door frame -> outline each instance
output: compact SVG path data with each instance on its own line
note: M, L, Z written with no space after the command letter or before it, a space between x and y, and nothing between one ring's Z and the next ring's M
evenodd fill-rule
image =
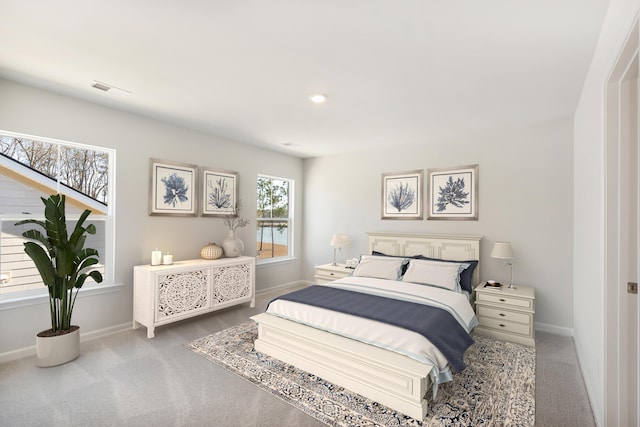
M636 131L633 136L637 142L638 110L638 98L637 91L632 97L636 109L625 108L624 103L629 100L628 83L630 78L638 79L640 36L638 18L634 24L605 84L604 99L605 140L604 147L604 227L603 231L604 253L604 310L605 314L604 341L604 419L607 426L629 425L631 410L635 409L633 416L637 419L639 405L640 385L636 375L636 386L630 384L623 368L628 363L633 363L636 373L640 372L637 346L635 361L628 360L624 337L629 330L626 305L630 296L626 290L629 262L625 245L629 244L626 221L622 220L622 215L630 211L623 193L629 189L624 180L628 176L629 170L622 161L628 148L628 133L630 121L635 120ZM631 401L625 391L630 386L636 389L635 401ZM636 314L640 303L636 295ZM637 156L634 167L638 167ZM636 247L636 256L640 253ZM636 315L636 328L638 320Z

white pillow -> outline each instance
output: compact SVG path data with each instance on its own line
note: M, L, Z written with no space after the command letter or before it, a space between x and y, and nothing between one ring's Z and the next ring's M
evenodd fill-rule
M465 263L456 263L411 259L408 267L402 279L402 281L435 286L459 292L461 292L460 281L460 273L471 264Z
M402 267L408 261L404 258L387 257L362 255L359 262L352 275L358 277L368 277L392 280L399 280L402 274Z

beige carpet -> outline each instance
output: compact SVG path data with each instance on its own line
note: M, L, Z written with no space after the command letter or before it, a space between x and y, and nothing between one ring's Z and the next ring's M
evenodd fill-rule
M257 328L253 322L248 322L202 338L187 344L192 350L261 388L279 397L304 412L329 425L336 426L439 426L443 425L464 426L533 426L535 418L535 348L474 335L475 343L465 353L466 370L454 375L454 381L441 385L435 401L430 403L429 412L424 420L415 420L372 401L270 357L254 351L253 343L257 336Z

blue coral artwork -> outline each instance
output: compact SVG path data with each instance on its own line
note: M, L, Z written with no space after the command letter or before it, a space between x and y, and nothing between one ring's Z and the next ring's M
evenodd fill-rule
M196 215L196 197L195 189L197 185L197 166L153 159L151 161L151 178L150 215L186 215L191 216Z
M415 170L398 173L386 173L382 175L382 219L423 219L422 198L422 192L423 170Z
M224 216L234 214L237 204L237 173L229 171L217 171L206 168L202 168L202 210L201 215L206 216L219 215Z
M453 168L439 169L428 169L428 200L429 208L427 216L428 219L444 219L477 220L478 216L477 202L478 198L478 165L470 165Z

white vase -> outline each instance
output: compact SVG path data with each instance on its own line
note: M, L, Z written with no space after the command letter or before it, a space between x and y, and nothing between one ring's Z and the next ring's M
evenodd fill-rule
M222 241L222 245L224 252L225 256L229 258L236 257L240 256L244 249L244 245L243 241L236 237L234 230L229 230L227 237Z
M36 351L37 365L40 367L48 367L57 366L71 361L77 358L80 353L80 335L78 326L71 326L71 332L62 335L50 336L41 336L45 331L39 333L36 337Z

